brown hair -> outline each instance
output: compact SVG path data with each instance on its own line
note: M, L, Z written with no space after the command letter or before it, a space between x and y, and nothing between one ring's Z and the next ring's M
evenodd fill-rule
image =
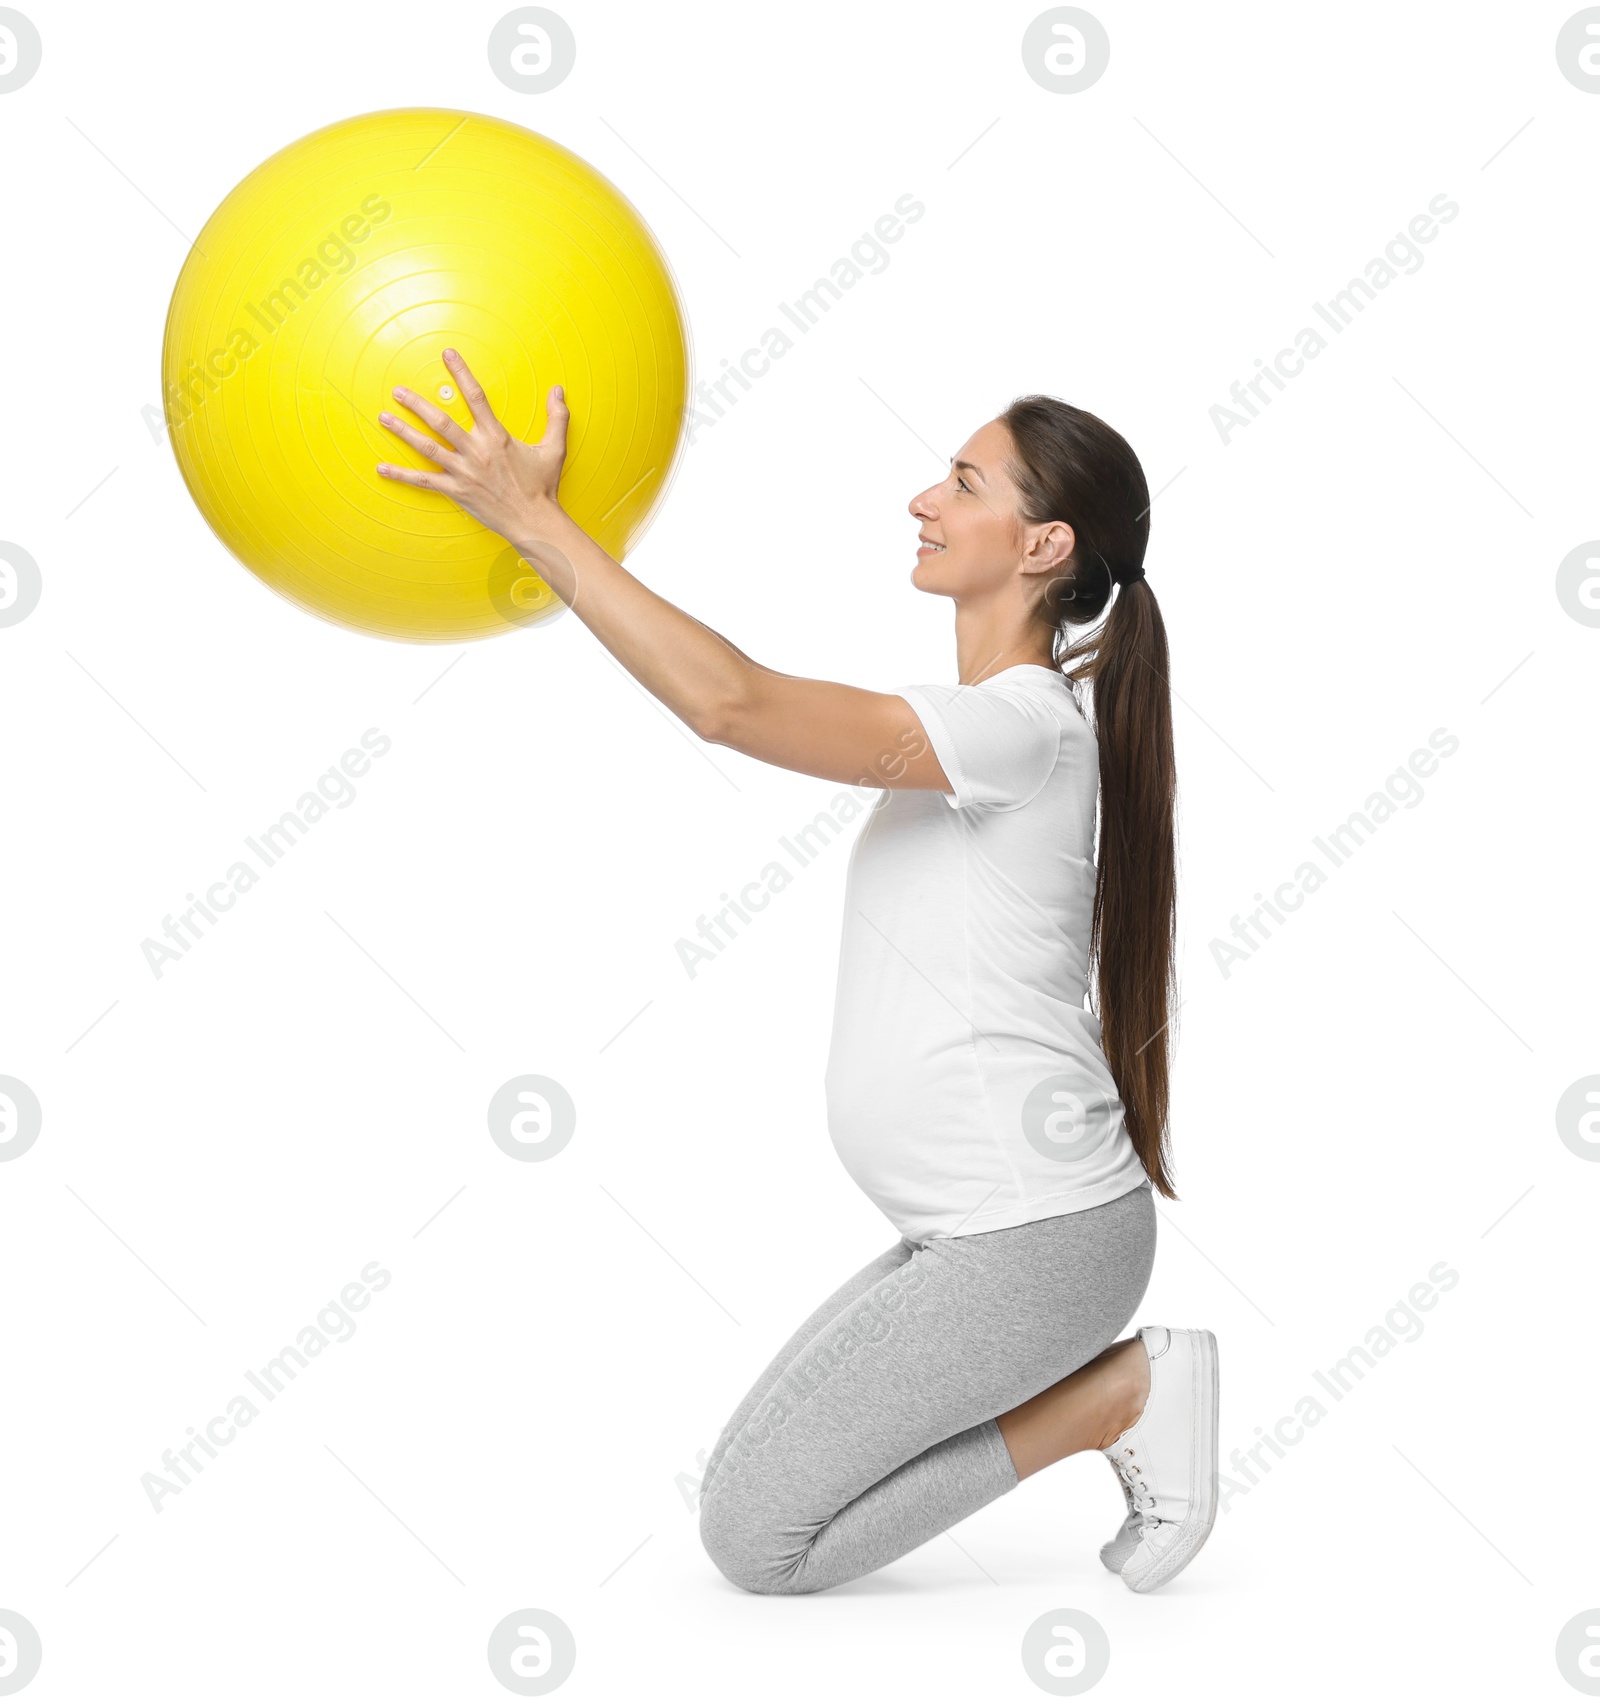
M1020 494L1023 520L1033 525L1062 520L1073 528L1076 543L1062 575L1045 588L1041 612L1057 630L1055 660L1081 696L1087 690L1099 751L1099 844L1090 951L1104 1051L1119 1093L1131 1142L1158 1192L1174 1198L1168 1137L1170 1028L1174 1013L1176 897L1175 775L1167 638L1156 599L1142 575L1150 502L1145 475L1131 447L1115 430L1093 415L1049 396L1029 395L1015 399L1000 417L1013 442L1016 460L1007 469ZM1105 615L1103 626L1073 638L1068 629L1090 627Z

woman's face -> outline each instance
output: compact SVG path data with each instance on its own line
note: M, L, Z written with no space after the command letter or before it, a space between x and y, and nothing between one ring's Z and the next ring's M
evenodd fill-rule
M1073 548L1073 529L1060 522L1029 526L1019 515L1019 494L1002 464L1013 453L1009 433L1000 421L992 419L971 436L953 458L949 476L915 496L907 507L921 525L912 583L921 591L958 598L981 597L1017 580L1020 572L1030 575L1057 570Z

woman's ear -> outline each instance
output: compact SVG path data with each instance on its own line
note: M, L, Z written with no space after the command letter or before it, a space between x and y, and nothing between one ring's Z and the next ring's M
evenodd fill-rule
M1043 525L1027 544L1022 562L1023 571L1028 574L1043 574L1057 579L1066 572L1076 544L1075 530L1068 524L1058 520Z

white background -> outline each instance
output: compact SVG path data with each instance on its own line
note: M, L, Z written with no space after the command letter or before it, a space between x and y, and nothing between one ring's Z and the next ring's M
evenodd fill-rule
M1026 76L1019 43L1041 6L562 7L579 56L558 90L519 96L491 75L484 44L503 7L140 8L30 3L44 66L0 107L5 169L0 533L38 559L43 599L0 639L4 888L0 1066L39 1095L44 1132L0 1177L4 1406L0 1602L40 1630L45 1662L27 1697L497 1699L487 1634L521 1606L559 1614L579 1641L571 1698L1032 1698L1021 1635L1053 1607L1087 1611L1112 1641L1101 1697L1566 1697L1555 1637L1593 1603L1593 1219L1600 1174L1557 1139L1555 1102L1596 1055L1595 671L1600 635L1560 607L1556 564L1597 534L1594 183L1600 104L1557 72L1562 5L1097 5L1112 63L1094 88L1063 96ZM751 1598L724 1582L698 1547L691 1483L732 1406L799 1318L895 1235L833 1159L820 1096L847 847L834 846L693 981L673 945L837 790L697 744L621 674L574 618L455 652L368 639L317 621L260 586L210 534L149 424L166 302L192 235L240 176L289 140L346 115L415 103L492 113L554 136L609 176L650 221L686 297L699 373L720 371L908 191L927 215L686 457L632 569L770 666L881 687L955 678L949 609L912 591L912 498L1012 395L1044 389L1105 415L1138 449L1157 497L1148 568L1171 634L1182 802L1182 1006L1173 1113L1179 1184L1139 1322L1210 1326L1222 1345L1224 1452L1252 1444L1440 1260L1461 1280L1401 1345L1222 1515L1206 1552L1162 1593L1136 1599L1095 1559L1122 1506L1101 1462L1068 1461L877 1575L811 1598ZM158 981L139 947L372 726L394 742L360 788ZM139 1484L372 1259L394 1280L327 1353L158 1516ZM1460 216L1249 428L1224 445L1207 414L1441 192ZM1441 727L1460 749L1276 936L1224 979L1209 947ZM520 1072L556 1077L578 1104L577 1137L548 1164L516 1164L488 1140L487 1099Z

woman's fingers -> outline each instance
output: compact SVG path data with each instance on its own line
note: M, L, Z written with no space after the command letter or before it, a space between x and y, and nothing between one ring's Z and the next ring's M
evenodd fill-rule
M377 467L377 471L381 477L427 490L437 491L442 490L437 474L424 470L411 469L394 464L380 463Z
M520 525L529 503L543 497L557 499L561 469L565 461L570 415L560 384L548 389L546 430L537 446L513 438L495 416L478 381L456 350L444 350L447 365L472 413L473 425L465 428L410 387L395 387L394 398L438 437L388 411L378 415L383 428L435 466L423 470L381 462L376 470L382 477L445 496L492 531L509 537Z
M384 427L421 454L443 466L454 460L456 451L442 445L394 415L384 412L379 415L380 422Z
M564 458L570 411L564 399L564 388L558 385L552 387L547 397L547 427L539 447L556 451Z
M458 452L467 447L467 434L450 415L407 387L396 387L393 393L395 399L418 417Z
M453 349L443 351L444 361L456 378L461 395L466 402L477 426L481 428L500 425L482 387L458 352Z

